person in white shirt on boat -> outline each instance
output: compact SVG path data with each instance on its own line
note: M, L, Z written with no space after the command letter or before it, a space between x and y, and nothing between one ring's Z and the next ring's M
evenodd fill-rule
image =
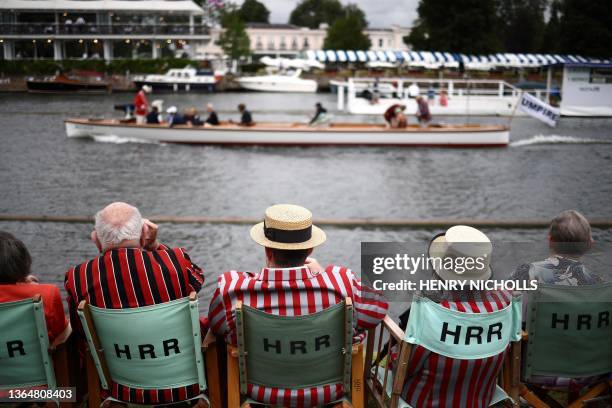
M408 96L409 98L414 99L418 96L420 95L420 90L419 86L415 83L413 83L407 88Z
M167 121L168 127L172 127L176 125L183 125L187 124L187 122L185 118L182 114L178 113L178 108L175 106L170 106L166 111L168 115Z

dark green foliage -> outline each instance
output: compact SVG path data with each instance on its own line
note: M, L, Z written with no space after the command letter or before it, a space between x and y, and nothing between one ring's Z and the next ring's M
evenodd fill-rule
M239 14L242 20L248 23L252 22L263 23L268 23L270 13L264 4L256 0L245 0L241 6L239 10Z
M237 60L243 57L250 55L250 41L245 28L245 24L240 15L240 10L233 6L229 5L220 13L220 22L224 30L219 39L218 44L224 50L225 54L233 60Z
M344 16L335 20L329 29L326 37L324 41L324 49L345 49L366 50L370 48L371 42L368 36L362 33L367 24L363 11L355 5L349 4L345 9Z
M331 26L336 19L342 16L344 10L342 4L337 0L302 0L291 13L290 16L289 23L299 26L313 28L318 28L321 23L326 23Z
M607 58L612 57L612 3L608 0L562 0L559 35L560 39L560 52L565 53Z

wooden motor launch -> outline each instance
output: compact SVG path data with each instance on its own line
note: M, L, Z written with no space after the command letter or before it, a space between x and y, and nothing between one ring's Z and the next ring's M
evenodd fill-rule
M411 125L402 129L391 129L381 124L335 123L324 126L309 126L303 123L288 123L262 122L248 127L230 123L223 123L218 126L200 126L178 125L170 128L167 124L141 124L129 123L116 119L67 119L65 123L67 136L73 138L93 138L101 136L113 136L130 140L171 143L223 145L274 145L323 146L329 145L346 146L419 146L452 147L503 147L509 144L509 127L500 125L462 124L431 124L427 126Z

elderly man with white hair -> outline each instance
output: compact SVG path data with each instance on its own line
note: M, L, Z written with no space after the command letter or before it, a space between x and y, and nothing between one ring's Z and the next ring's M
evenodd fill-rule
M116 202L107 206L96 214L94 230L91 234L91 239L100 252L99 256L73 267L66 273L65 282L71 322L82 341L83 330L76 312L78 304L83 300L96 307L114 309L134 308L167 302L188 296L191 291L199 292L204 282L204 272L191 261L189 255L181 248L171 248L159 243L157 239L158 226L142 216L138 209L126 203ZM115 399L132 403L146 403L167 404L192 398L199 394L198 383L193 385L169 390L148 390L116 386L110 386L110 395Z

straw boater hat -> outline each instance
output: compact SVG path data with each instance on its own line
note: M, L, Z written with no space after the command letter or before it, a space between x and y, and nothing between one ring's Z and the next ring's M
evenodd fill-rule
M437 268L438 264L434 264L434 271L442 280L485 280L489 279L491 275L490 260L492 252L492 245L490 240L484 233L477 229L469 226L459 225L450 228L443 234L441 234L432 240L429 247L429 258L445 258L473 257L471 258L483 257L484 268L476 267L459 272L453 269L445 269L442 261L442 268Z
M301 206L286 204L278 204L267 208L265 212L265 217L264 221L253 226L250 232L251 238L257 243L263 246L270 248L290 250L300 250L313 248L325 242L326 236L324 232L319 228L312 224L312 213L307 209Z

